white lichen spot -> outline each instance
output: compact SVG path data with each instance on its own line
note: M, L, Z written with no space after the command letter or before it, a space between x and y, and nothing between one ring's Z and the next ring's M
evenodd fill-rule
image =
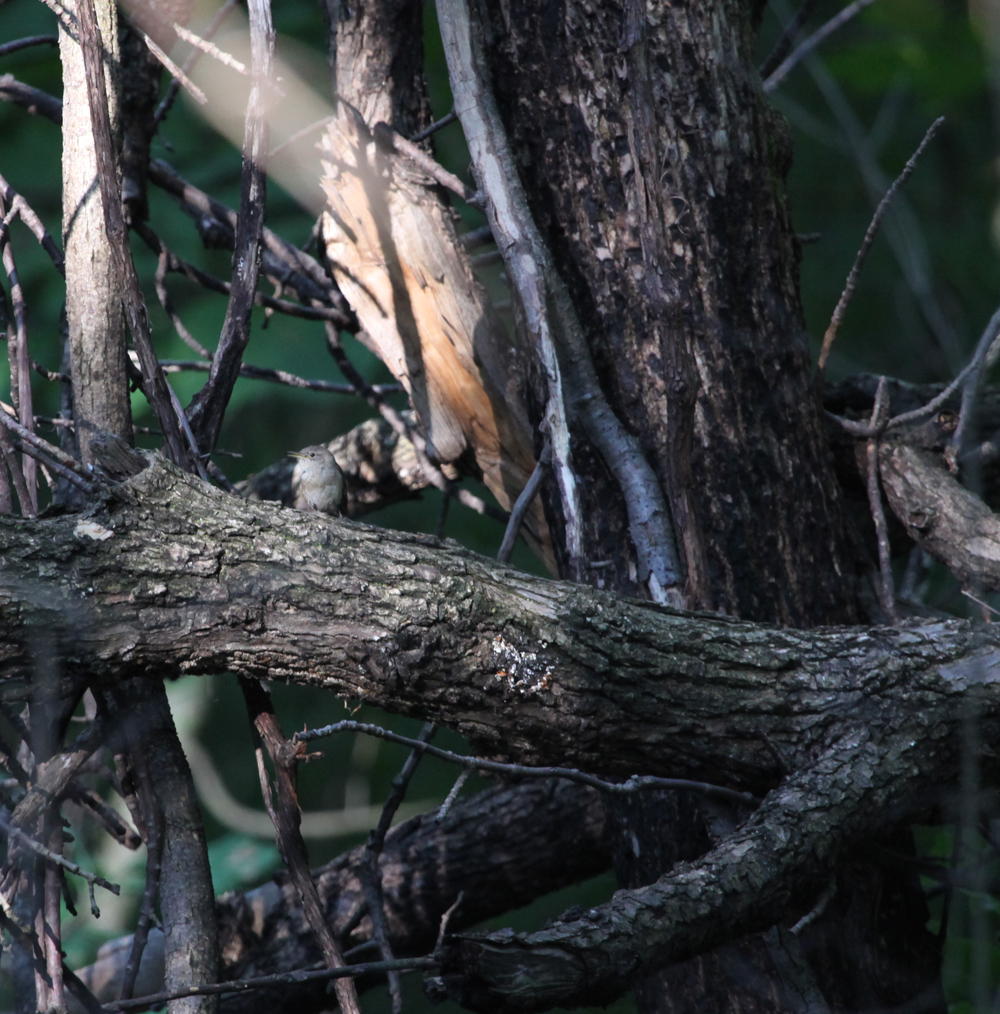
M535 693L551 689L553 681L552 667L539 661L537 652L524 652L512 645L501 635L496 635L491 646L491 659L496 668L495 678L505 683L509 690L525 693Z
M98 541L105 541L113 537L114 532L93 521L79 521L74 528L74 535L79 538L88 538Z

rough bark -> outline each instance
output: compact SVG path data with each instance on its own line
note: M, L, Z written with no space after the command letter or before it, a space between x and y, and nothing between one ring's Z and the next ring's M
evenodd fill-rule
M887 733L894 723L928 722L938 733L922 737L922 749L949 730L946 701L967 674L992 661L994 634L956 621L887 629L833 628L808 631L766 627L710 615L690 615L504 569L450 543L237 500L158 460L81 517L1 521L3 693L10 698L26 693L31 679L30 631L41 623L58 642L67 683L82 670L112 682L141 673L234 672L320 686L394 710L448 723L493 755L531 762L566 762L604 773L646 773L704 778L763 793L780 781L781 762L792 771L812 762L831 737L868 722ZM908 714L917 703L928 710L921 716Z
M67 284L67 314L71 368L74 379L74 417L76 437L84 463L91 462L90 441L100 429L131 440L132 426L128 387L126 348L127 333L121 293L123 285L107 237L97 163L82 52L79 45L60 23L60 46L64 78L63 125L63 238ZM118 50L116 8L113 3L96 4L107 59L105 67L112 125L118 130Z
M557 779L494 787L457 803L441 823L434 812L405 822L389 831L380 861L386 905L386 924L393 952L401 956L423 955L433 949L443 914L462 891L463 901L449 922L456 931L525 904L538 896L604 872L609 863L602 796L595 790ZM319 951L285 874L248 892L230 892L219 899L216 910L223 957L223 978L234 979L307 967L319 959ZM352 923L364 896L359 874L364 848L359 846L313 872L330 925L340 934ZM264 1004L275 1013L326 1009L325 984L286 986L261 994L234 995L223 1000L222 1008L229 1014L259 1010ZM125 938L104 949L97 962L79 974L103 1002L116 998L131 938ZM153 935L144 965L141 995L162 989L162 940ZM366 916L344 940L345 949L357 948L371 940L371 922ZM356 958L363 961L370 955L362 949ZM506 842L504 849L496 849L498 839Z
M752 61L751 5L723 0L697 4L532 3L491 3L493 75L527 192L589 334L593 354L612 406L640 438L668 495L688 574L688 603L749 617L798 624L850 620L849 560L835 482L828 467L820 418L812 395L797 284L798 255L783 189L792 154L786 125L766 104ZM591 537L607 541L609 503L621 499L601 467L593 462L583 473L601 529ZM629 552L608 541L615 572L603 574L611 586L627 588Z
M894 628L833 628L805 631L766 627L709 615L688 615L591 590L509 572L452 545L232 499L159 461L82 517L0 523L4 693L20 697L30 681L29 629L42 622L59 644L66 681L84 669L100 682L117 681L139 672L235 671L318 685L404 713L445 721L490 754L527 761L568 763L613 774L635 771L709 778L771 794L747 824L723 838L707 857L678 867L652 887L622 892L588 919L570 918L537 935L456 941L467 974L458 982L450 963L445 984L468 1004L493 1009L511 989L522 1007L592 1002L626 988L637 975L746 931L803 914L830 873L839 850L926 807L926 787L955 781L959 764L964 699L976 695L985 742L1000 734L1000 693L993 678L1000 650L992 630L955 621ZM997 775L987 760L984 784Z

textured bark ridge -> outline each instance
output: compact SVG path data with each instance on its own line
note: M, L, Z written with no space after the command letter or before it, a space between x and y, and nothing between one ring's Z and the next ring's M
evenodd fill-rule
M455 937L439 985L473 1008L516 1010L608 1000L649 970L809 911L843 848L912 815L926 804L922 790L957 778L963 711L974 698L985 742L1000 734L1000 642L992 630L955 621L890 628L831 628L802 632L672 610L506 570L453 545L228 497L159 459L83 514L35 521L0 519L0 657L8 674L0 688L7 698L21 698L30 689L32 629L43 625L64 659L64 687L83 674L104 684L147 672L237 672L322 686L393 710L443 722L467 735L481 752L525 762L566 764L614 775L638 772L697 778L749 789L764 799L760 808L701 859L679 865L651 886L619 892L610 904L556 923L536 934ZM995 781L994 764L987 760L983 783Z
M448 724L493 756L531 763L562 763L610 774L644 773L699 778L763 794L780 782L782 770L806 767L847 727L878 737L909 723L946 721L939 707L992 664L994 635L957 621L900 628L834 628L806 631L766 627L707 614L686 614L501 567L447 541L397 533L233 498L158 460L85 514L37 521L0 519L0 649L7 674L0 687L8 698L28 692L32 671L28 632L40 623L59 642L67 685L77 673L112 681L143 673L233 672L326 687L339 694ZM937 755L923 732L917 742L924 760ZM909 714L916 702L928 709L922 716Z
M589 327L592 352L613 409L641 439L668 496L688 574L688 603L743 616L795 624L847 621L852 616L844 580L850 570L835 482L828 467L821 422L809 384L809 369L797 284L798 253L785 198L784 177L791 163L791 146L785 122L768 107L753 67L751 5L723 0L701 3L564 3L559 0L512 0L488 4L494 38L488 39L498 100L520 160L522 180L582 319ZM618 494L595 461L585 481L601 518ZM627 548L619 579L608 584L624 588L627 579Z
M386 927L394 954L404 957L424 955L433 949L444 913L462 893L462 904L453 912L448 925L457 931L525 904L542 895L604 872L610 864L603 801L598 791L563 780L544 779L508 786L496 786L458 802L441 822L435 812L408 820L389 831L380 861L386 905ZM248 892L232 891L218 899L216 912L223 958L222 979L246 978L308 967L320 958L312 931L302 915L295 889L282 873L273 880ZM364 856L364 846L349 851L312 873L329 922L355 960L366 960L365 944L372 941L371 920L366 916L356 921L365 898L359 872ZM327 1009L327 983L299 983L225 997L220 1008L228 1014L251 1014L264 1008L278 1014ZM79 973L101 1002L117 999L132 938L123 938L102 949L96 962ZM143 983L136 995L146 995L162 989L162 938L154 932L144 958Z

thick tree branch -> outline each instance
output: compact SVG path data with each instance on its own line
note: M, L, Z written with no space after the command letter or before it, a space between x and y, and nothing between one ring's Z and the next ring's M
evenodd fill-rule
M463 901L449 925L456 931L525 904L536 897L606 871L610 863L601 795L561 780L514 786L498 786L456 803L442 823L432 813L402 823L389 832L379 862L383 882L388 935L394 954L421 955L433 949L442 913L463 893ZM284 874L249 892L231 892L218 900L217 911L225 979L244 978L308 967L321 958L312 931L299 906L294 886ZM329 924L341 935L351 923L356 927L343 937L344 948L358 948L372 939L369 918L355 918L364 898L359 872L364 846L349 851L313 873ZM273 988L261 993L227 996L221 1005L226 1014L249 1014L265 1007L274 1014L299 1014L326 1009L328 1001L324 983ZM127 941L119 941L79 974L102 1001L116 998L128 950ZM156 992L162 987L162 973L156 978L157 948L162 952L162 935L154 931L143 967L143 992ZM356 960L370 960L373 952L359 951Z
M939 779L950 777L957 743L955 701L981 666L1000 656L995 633L958 622L893 629L779 630L707 615L687 615L502 568L453 545L230 498L159 459L82 518L66 517L34 522L0 520L0 653L8 675L0 686L9 697L26 693L33 670L28 632L39 623L59 645L66 679L81 671L109 681L140 673L234 672L327 687L338 694L449 725L468 736L479 751L525 763L552 762L610 774L657 773L766 792L780 779L777 749L791 770L804 767L832 736L865 720L888 735L905 727L921 746L923 764L933 757ZM900 771L901 787L916 776Z

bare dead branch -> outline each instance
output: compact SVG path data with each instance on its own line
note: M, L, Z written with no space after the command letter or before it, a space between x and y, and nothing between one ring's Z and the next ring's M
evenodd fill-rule
M819 371L824 368L841 322L855 290L860 271L867 256L883 218L893 199L915 169L917 161L944 121L944 117L939 117L928 129L917 149L907 162L902 171L890 187L878 205L870 223L849 274L844 289L836 306L824 336L818 362Z
M30 358L27 335L27 309L9 233L10 222L18 215L18 206L7 208L5 200L0 195L0 257L10 283L14 318L14 330L7 338L12 403L21 425L31 432L34 427L34 416L30 375ZM34 460L24 457L20 465L28 498L27 516L35 516L38 512L37 469Z
M13 74L0 75L0 100L11 102L24 108L30 113L40 115L60 126L62 121L62 104L61 100L41 90L18 81Z
M854 0L800 44L766 79L763 86L766 93L773 92L783 81L795 66L827 38L862 10L872 4L875 0Z
M534 470L512 509L505 533L497 557L498 561L504 563L508 562L525 516L534 497L538 492L551 458L551 442L547 438Z
M759 69L759 73L762 79L766 80L770 75L786 57L791 49L804 25L818 4L818 0L803 0L798 10L783 30L772 50Z
M321 319L333 320L340 329L355 333L358 325L344 299L316 260L264 227L263 231L264 255L262 268L269 277L280 278L286 288L294 288L300 297L313 305L333 310L337 315L322 316ZM206 222L216 227L221 239L232 249L238 218L236 213L180 177L172 167L160 160L151 160L149 168L149 180L182 202L188 208L197 220Z
M236 231L232 279L225 319L207 383L192 401L187 413L201 451L209 453L216 444L225 412L238 376L240 363L250 337L251 314L259 276L266 195L266 172L269 135L267 108L272 101L274 33L269 0L252 0L249 6L252 82L245 120L242 165L240 210Z
M245 378L266 381L296 388L328 393L348 395L356 395L360 393L353 384L321 380L309 380L284 371L241 363L240 368L240 376ZM161 365L167 374L189 371L206 372L212 367L209 359L201 361L161 360ZM372 389L380 396L397 393L403 389L397 384L372 385Z
M414 143L420 142L456 120L459 119L453 110L424 129L413 135L409 140Z
M0 426L14 434L21 440L23 445L29 446L75 474L89 486L93 480L91 475L80 463L57 447L37 435L31 430L21 425L5 411L0 410Z
M568 406L598 451L621 488L639 566L639 579L655 602L683 605L681 568L669 512L663 491L639 444L612 412L601 388L573 304L530 213L489 82L480 29L471 22L466 0L438 0L437 7L456 110L463 125L480 186L486 195L488 219L524 313L525 322L548 379L546 420L566 523L567 551L576 580L582 578L583 548L579 493L570 458Z
M423 754L423 748L418 745L413 748L403 767L393 780L391 789L376 827L370 832L365 847L365 859L362 875L367 909L372 922L373 938L379 949L383 961L391 962L394 958L388 938L384 906L382 876L379 861L385 839L393 818L404 798L412 777ZM402 1001L398 971L389 970L388 978L393 1014L402 1014ZM428 743L437 729L432 723L426 723L418 738L418 743Z
M48 862L60 867L92 884L100 886L117 896L121 890L120 885L113 883L98 875L82 869L79 865L68 860L21 830L0 815L0 828L12 838L32 851L41 856Z
M172 26L179 37L219 62L242 76L251 77L253 73L243 63L213 43L180 25L176 23Z
M136 26L134 26L147 47L156 59L191 96L198 104L203 105L207 104L208 98L202 90L189 79L182 68L178 66L160 46L145 32Z
M432 957L395 960L391 962L380 961L316 970L304 970L214 984L197 985L187 988L104 1004L99 1009L106 1014L113 1014L118 1011L139 1010L175 999L194 996L207 996L260 989L276 985L296 985L308 982L334 980L340 981L362 976L374 975L391 971L399 972L420 971L437 967L437 961Z
M886 382L884 376L880 381L869 425L875 434L868 439L866 448L867 464L867 489L870 509L875 526L878 548L880 579L878 586L878 598L881 607L888 621L898 626L899 620L891 564L891 555L885 514L882 505L882 495L879 480L879 463L878 459L879 435L885 425L889 408Z
M610 782L576 769L557 767L537 767L515 764L510 764L462 755L409 738L375 725L345 720L325 727L297 732L293 737L293 742L306 742L344 731L360 732L405 745L470 770L514 777L547 778L557 777L595 788L608 793L626 795L649 789L663 789L691 791L747 806L756 806L761 802L751 794L705 783L688 780L632 775L623 781Z
M440 0L437 9L455 105L487 204L486 209L490 227L500 249L505 252L504 263L523 307L527 328L548 380L548 401L545 414L565 520L566 546L571 571L578 580L582 576L583 540L580 498L571 460L569 422L563 387L563 380L549 313L544 244L534 224L514 166L505 130L486 80L486 69L465 0Z
M166 380L158 366L150 338L145 306L129 250L115 163L103 66L101 39L92 0L80 0L78 12L80 41L85 64L92 126L106 228L111 249L124 290L123 295L130 331L141 362L144 391L160 423L169 457L183 467L194 470L198 449L189 447L174 409Z
M382 122L374 124L372 131L377 143L390 150L403 154L443 186L473 206L483 207L483 196L467 186L456 176L442 166L414 143L395 132L389 124Z
M259 744L257 748L261 786L267 808L274 821L278 844L300 898L306 917L319 945L328 969L343 969L345 962L340 946L325 918L318 892L309 870L307 849L299 829L301 815L296 792L296 768L299 761L305 759L297 740L286 740L277 721L269 694L257 680L241 677L240 685L257 742L265 746L274 766L278 800L272 801L270 787ZM345 1014L360 1014L356 989L348 977L336 981L337 1000Z
M143 954L148 941L149 931L159 890L162 867L164 839L164 824L163 811L157 802L149 765L140 753L132 753L133 766L138 776L138 789L142 813L145 818L144 837L147 852L144 890L139 914L134 932L129 957L124 971L120 999L127 1000L133 996Z
M181 86L180 81L175 78L171 80L161 101L154 113L152 121L154 128L160 124L173 104ZM239 0L227 0L218 10L205 30L203 38L210 40L215 34L225 19L235 7ZM189 74L202 54L202 50L195 48L183 65L181 69L185 74Z
M58 45L58 37L53 35L38 35L21 38L5 44L0 45L0 57L4 57L23 49L39 45Z
M137 222L132 225L133 230L144 240L152 251L157 254L163 264L162 273L171 272L182 274L190 280L212 291L229 296L231 292L231 283L210 274L178 256L164 244L161 238L145 223ZM258 291L254 296L254 304L291 316L320 321L329 321L343 327L344 317L342 311L323 305L304 306L298 303L272 297ZM158 286L161 284L161 270L157 271ZM211 358L206 351L200 351L199 345L198 353ZM158 293L162 304L164 299L158 287Z
M20 220L32 231L39 243L46 252L61 275L65 273L63 256L56 243L38 216L21 194L14 190L6 180L0 174L0 198L12 210L16 209Z
M24 478L20 463L17 459L13 442L7 429L0 422L0 458L3 462L0 466L0 474L7 472L14 486L20 508L23 516L31 517L31 500ZM4 505L6 509L3 513L12 513L13 505L9 492L9 486L5 486ZM6 416L6 412L0 411L0 415Z

